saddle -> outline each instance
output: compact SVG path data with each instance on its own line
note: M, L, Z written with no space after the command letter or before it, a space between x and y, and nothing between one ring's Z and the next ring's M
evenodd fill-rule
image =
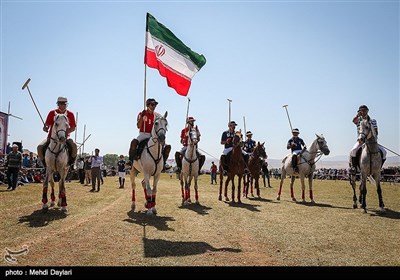
M360 164L360 162L362 150L364 146L365 145L361 145L357 150L356 154L355 161L356 166L355 167L360 170L361 169ZM379 154L380 152L381 159L383 159L383 153L381 149L379 149Z

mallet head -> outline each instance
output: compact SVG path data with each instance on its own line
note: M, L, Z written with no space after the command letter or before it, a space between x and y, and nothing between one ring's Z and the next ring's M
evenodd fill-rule
M29 77L28 79L24 84L22 88L23 91L28 85L31 80Z

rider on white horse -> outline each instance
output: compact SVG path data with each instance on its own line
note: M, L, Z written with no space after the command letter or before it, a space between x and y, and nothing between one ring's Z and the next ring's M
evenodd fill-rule
M74 163L77 156L77 148L76 144L69 136L71 132L75 131L76 127L76 123L74 113L68 110L67 111L68 101L66 97L58 97L57 104L58 108L49 112L47 116L45 124L42 131L48 132L47 139L43 141L39 144L37 148L38 157L42 162L44 166L45 164L44 155L47 148L50 142L51 132L52 134L52 129L55 119L56 114L66 114L68 119L69 127L67 131L67 135L68 139L66 141L68 147L69 155L69 160L68 164L70 165Z
M155 99L151 98L146 100L146 105L147 109L144 110L139 113L137 119L137 128L139 129L139 133L138 137L132 140L130 145L129 154L129 161L131 165L135 159L137 159L141 156L137 154L137 148L140 142L147 139L151 138L151 132L154 125L154 122L157 117L162 116L158 113L154 111L158 103ZM166 161L168 158L171 147L170 145L165 145L163 149L163 153L164 167L165 168Z
M200 137L201 135L197 125L195 127L194 122L197 120L192 117L188 117L186 123L187 124L185 128L181 130L180 141L183 146L179 152L178 150L175 154L175 160L177 164L178 171L177 169L177 171L179 174L182 168L182 159L184 156L187 149L188 144L189 132L193 127L197 130L198 142L200 141ZM196 148L196 152L199 159L199 176L202 167L205 161L205 156L203 155Z
M357 111L357 115L353 118L353 122L357 127L357 134L359 130L360 123L363 119L367 119L375 129L376 131L377 136L378 134L378 127L377 122L376 120L371 118L368 114L369 110L367 106L365 105L361 105ZM363 144L361 138L358 137L357 141L354 145L350 153L350 163L349 161L350 170L352 173L356 173L358 164L357 161L357 156L356 158L357 151L361 146ZM379 148L382 153L382 166L386 159L386 155L387 153L385 149L381 146L379 144Z
M298 137L299 133L299 129L297 128L293 129L292 128L292 133L293 137L289 139L287 145L287 149L291 149L292 153L292 166L295 172L298 172L298 165L297 167L298 159L298 155L303 151L301 150L306 149L306 145L303 140L302 138Z

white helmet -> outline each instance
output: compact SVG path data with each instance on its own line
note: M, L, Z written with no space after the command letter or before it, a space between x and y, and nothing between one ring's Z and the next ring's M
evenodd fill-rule
M66 97L64 97L60 96L59 98L58 96L57 103L67 103L68 101Z

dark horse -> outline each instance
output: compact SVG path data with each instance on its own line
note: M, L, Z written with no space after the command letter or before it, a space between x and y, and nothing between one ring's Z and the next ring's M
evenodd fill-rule
M260 142L258 142L253 151L249 159L248 166L248 167L250 174L246 176L245 174L244 179L244 189L243 194L247 197L250 184L251 186L251 193L253 196L253 178L255 181L255 188L257 192L257 196L260 197L259 179L261 171L262 164L266 158L267 157L264 146L264 143L260 144ZM246 182L246 178L247 176L247 180Z
M229 201L227 194L227 190L229 182L232 181L232 201L235 202L235 198L234 197L235 193L235 189L234 178L236 174L238 177L238 191L237 195L238 203L241 203L240 197L241 193L241 184L243 173L244 175L245 164L242 152L242 135L241 131L237 131L233 139L233 149L231 152L230 159L228 163L227 178L225 182L225 188L224 192L225 200ZM224 172L223 162L221 157L219 164L220 179L219 200L222 201L222 188Z
M381 177L382 156L379 150L379 146L377 142L377 134L375 129L369 120L365 120L360 121L359 132L359 139L365 143L362 148L362 151L360 160L361 178L360 191L360 195L359 200L364 212L367 213L366 206L366 196L367 192L366 185L366 180L368 176L371 181L375 182L378 196L380 212L382 213L386 212L382 196L382 191L380 183ZM353 208L357 208L357 202L355 189L356 187L356 175L351 173L350 180L353 190Z

